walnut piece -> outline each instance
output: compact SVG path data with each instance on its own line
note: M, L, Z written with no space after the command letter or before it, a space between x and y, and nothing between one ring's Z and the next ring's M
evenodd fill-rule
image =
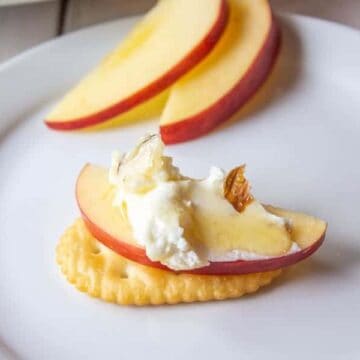
M242 165L231 170L228 174L225 180L224 185L224 196L232 205L235 209L239 212L243 211L249 203L253 201L253 197L250 193L250 185L244 175L245 169L245 165Z

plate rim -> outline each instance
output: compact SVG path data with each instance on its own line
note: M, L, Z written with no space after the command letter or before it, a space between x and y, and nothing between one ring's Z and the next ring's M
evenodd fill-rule
M106 26L110 26L116 23L126 21L136 21L141 19L141 15L134 15L107 21L84 27L42 42L19 53L0 63L0 77L2 71L6 71L8 67L16 66L18 62L26 60L26 57L31 56L32 54L56 43L64 41L74 36L78 36L85 32ZM343 30L340 31L348 31L356 33L360 36L360 29L353 26L335 21L308 15L300 14L284 11L275 11L275 16L279 16L283 18L301 19L305 21L317 22L323 26L332 26Z

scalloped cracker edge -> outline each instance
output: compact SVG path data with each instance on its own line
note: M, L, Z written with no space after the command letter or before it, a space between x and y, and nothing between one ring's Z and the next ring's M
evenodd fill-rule
M218 276L208 275L178 274L163 270L144 266L126 259L105 247L90 234L82 220L78 219L74 224L67 229L61 238L56 250L56 258L62 272L70 283L74 284L79 290L106 301L126 305L152 305L185 303L200 301L221 300L240 297L245 294L257 291L260 287L268 284L281 273L281 270L250 274Z

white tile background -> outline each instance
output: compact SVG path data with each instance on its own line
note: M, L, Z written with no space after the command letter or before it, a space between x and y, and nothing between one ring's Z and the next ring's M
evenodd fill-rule
M53 0L49 1L43 0L25 0L0 0L0 62L5 60L24 50L61 34L89 25L124 16L142 13L154 4L156 0ZM360 0L270 0L276 11L285 11L309 15L343 23L360 29ZM17 1L22 4L14 5Z

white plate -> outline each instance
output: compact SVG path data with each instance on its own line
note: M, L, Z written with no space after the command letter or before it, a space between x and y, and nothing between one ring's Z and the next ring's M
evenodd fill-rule
M360 33L338 25L303 17L283 16L281 20L284 32L283 49L275 71L263 89L238 116L244 121L231 122L201 139L167 148L186 173L203 177L212 163L227 168L246 161L255 194L262 201L308 212L326 219L329 223L327 240L319 252L310 259L288 271L282 279L255 295L232 301L172 306L138 308L117 306L93 299L77 291L64 280L54 262L54 249L59 236L78 214L74 198L74 182L80 168L87 160L108 165L110 151L116 148L128 149L141 134L157 128L156 121L148 122L99 133L65 133L49 131L41 121L53 102L123 36L135 20L129 19L87 29L46 44L24 54L0 67L0 130L2 135L0 146L0 345L5 356L28 359L235 359L359 359L360 307L360 215L360 168L359 164L360 142Z

